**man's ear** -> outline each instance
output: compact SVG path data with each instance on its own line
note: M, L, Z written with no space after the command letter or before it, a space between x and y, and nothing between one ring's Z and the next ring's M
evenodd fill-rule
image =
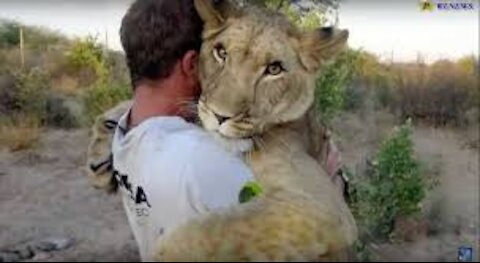
M327 62L333 59L345 48L349 34L348 30L341 30L330 27L315 29L314 31L304 33L301 37L300 42L300 57L302 64L306 67L309 72L316 72Z
M197 82L198 80L198 61L199 55L197 51L191 50L187 52L186 52L182 58L181 63L181 68L183 73L187 78L192 80L193 82Z
M194 0L194 4L197 12L205 24L205 28L208 30L217 29L223 26L227 18L232 15L236 13L239 9L229 0Z

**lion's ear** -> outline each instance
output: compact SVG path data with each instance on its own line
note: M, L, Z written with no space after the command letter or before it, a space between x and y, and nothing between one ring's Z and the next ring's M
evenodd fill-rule
M300 58L303 65L311 72L316 72L328 61L333 59L345 48L349 34L348 30L341 30L330 27L315 29L314 31L304 33L300 40Z
M206 29L216 29L222 27L228 17L232 16L238 12L238 7L229 0L194 0L194 4L198 14L199 14L200 18L204 21Z

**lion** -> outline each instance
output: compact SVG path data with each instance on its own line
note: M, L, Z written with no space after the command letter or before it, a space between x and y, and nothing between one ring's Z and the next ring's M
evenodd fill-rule
M323 145L312 133L312 107L317 73L331 60L342 51L348 38L348 31L329 28L319 29L306 32L297 28L281 15L256 7L238 8L228 1L194 0L197 11L204 22L203 43L200 54L200 76L202 91L198 106L198 114L204 128L228 148L234 149L249 142L252 146L245 154L245 160L262 189L262 193L245 203L191 220L180 226L159 241L155 259L161 261L327 261L348 259L349 250L358 237L355 221L346 203L314 155ZM99 186L112 185L107 176L97 181ZM99 132L98 127L111 113L98 117L95 132ZM90 152L101 152L94 149L96 144L92 143ZM106 168L101 163L94 167L100 169Z
M200 78L202 85L202 94L199 100L198 113L204 128L234 148L238 141L252 140L253 148L247 153L246 160L263 189L263 193L251 201L230 209L190 221L175 230L160 242L156 259L163 261L181 260L192 261L296 261L340 260L345 259L346 252L356 239L357 231L354 219L342 197L319 164L309 153L309 141L304 135L307 114L313 103L316 76L319 70L342 50L348 38L348 30L324 29L304 32L296 28L283 16L261 9L252 7L240 10L231 6L227 1L195 0L196 9L204 22L203 43L200 54Z

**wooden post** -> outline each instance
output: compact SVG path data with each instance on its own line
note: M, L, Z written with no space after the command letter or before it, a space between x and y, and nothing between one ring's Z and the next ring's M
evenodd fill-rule
M108 32L106 28L105 30L105 38L104 53L104 57L106 58L108 54Z
M20 51L21 67L22 71L24 68L25 61L24 52L24 42L23 29L21 25L19 28L20 47Z

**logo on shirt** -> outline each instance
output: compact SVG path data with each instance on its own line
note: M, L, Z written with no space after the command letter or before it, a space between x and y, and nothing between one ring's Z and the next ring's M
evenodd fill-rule
M130 199L137 205L140 205L145 204L148 208L152 208L149 202L146 194L142 186L134 186L129 182L128 175L122 174L115 170L114 171L114 176L116 179L120 188L124 189L129 195Z

